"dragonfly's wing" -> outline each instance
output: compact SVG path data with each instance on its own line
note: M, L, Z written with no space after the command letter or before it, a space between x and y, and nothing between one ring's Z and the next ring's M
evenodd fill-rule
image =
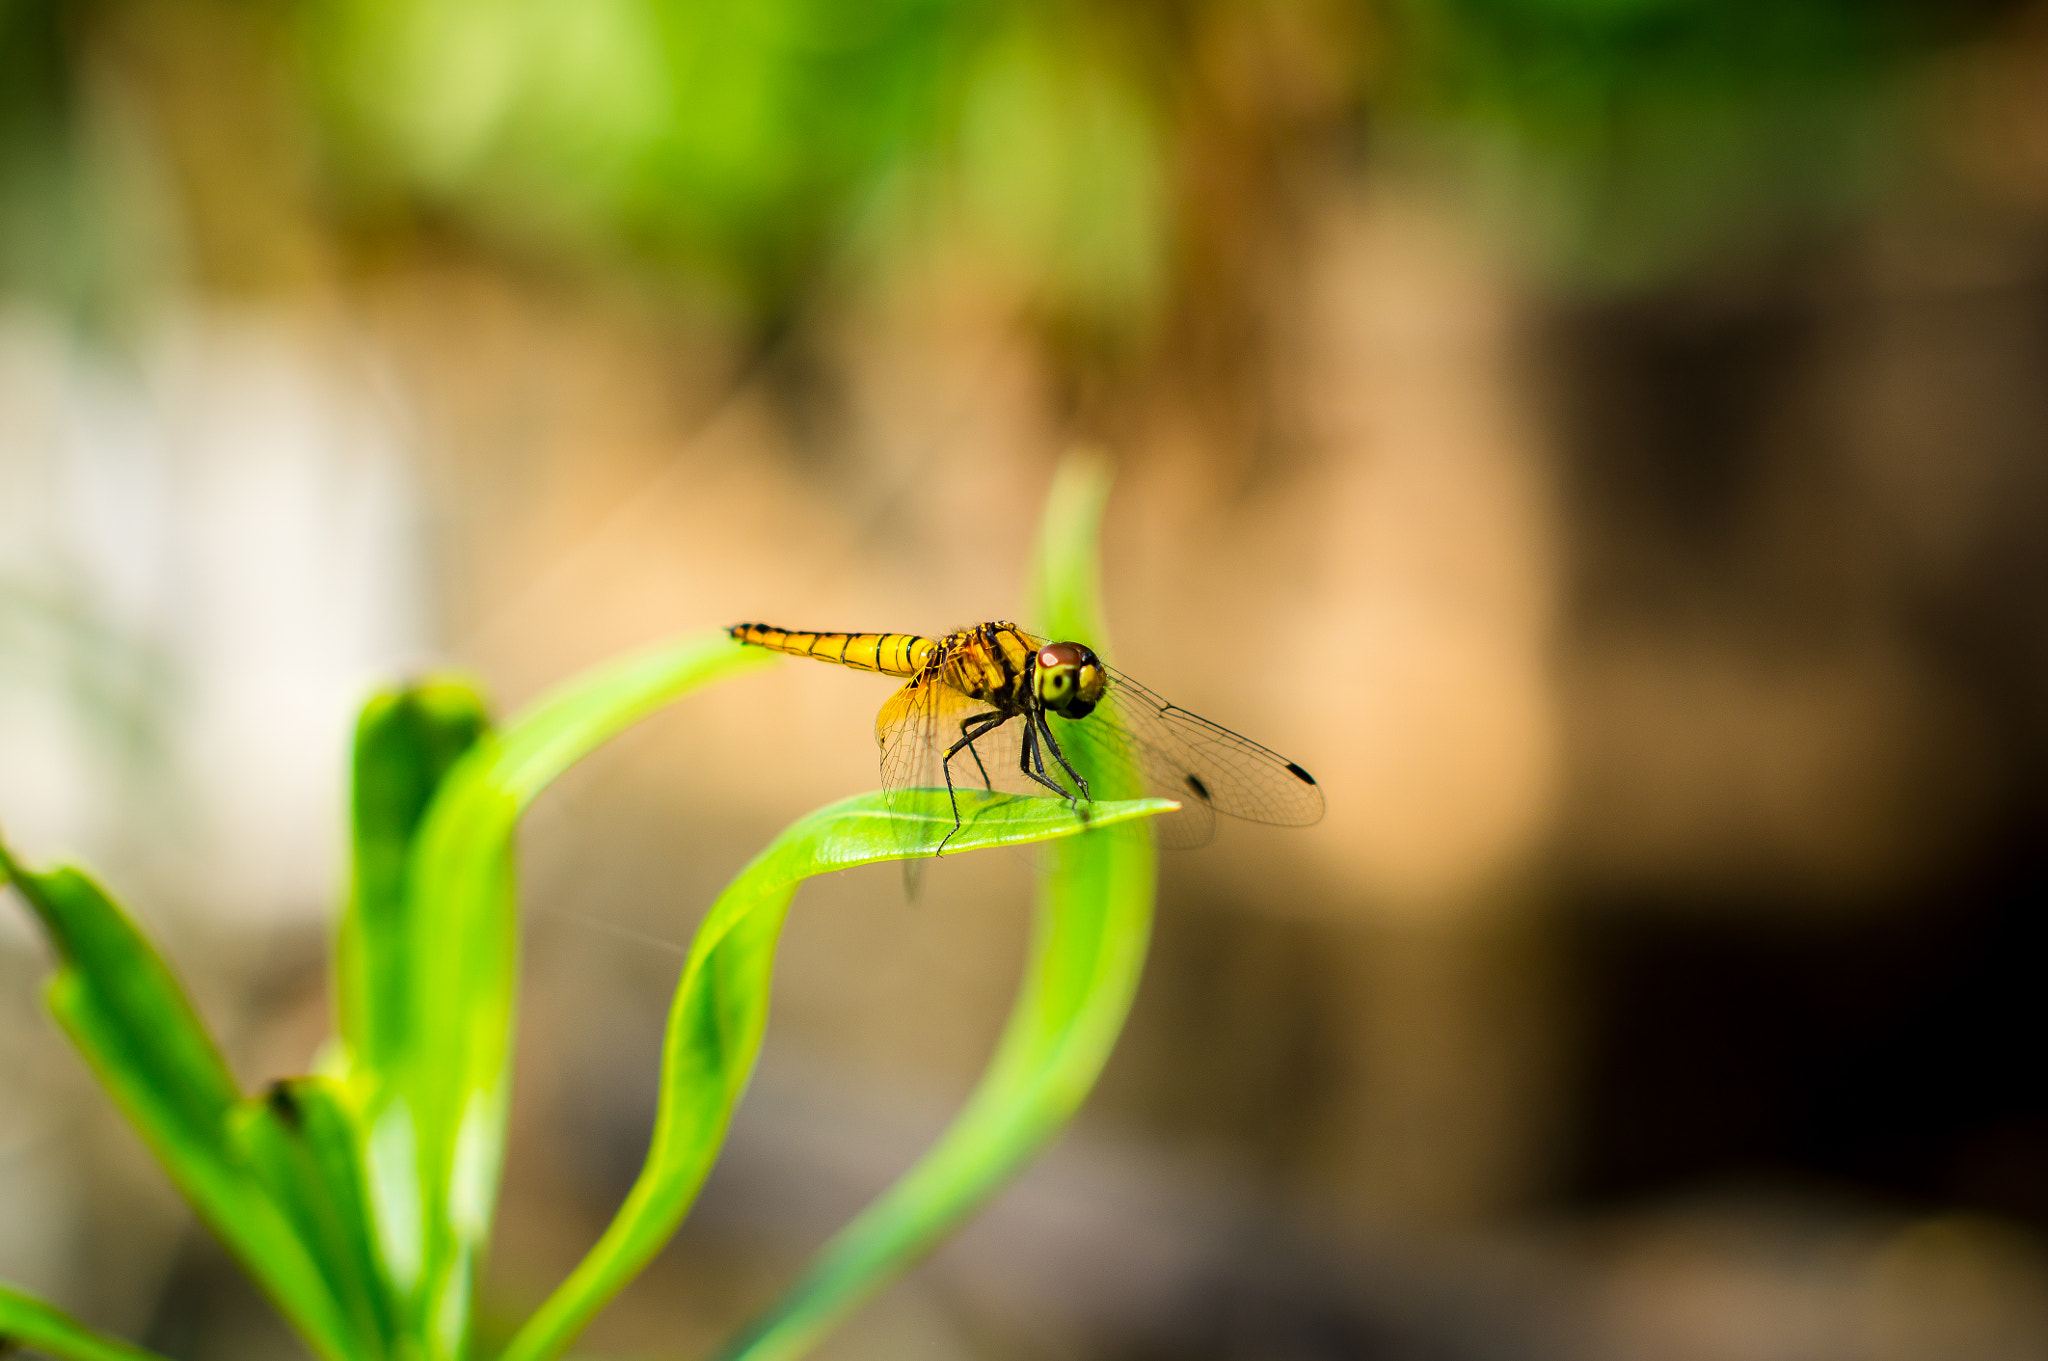
M1325 809L1324 793L1304 768L1262 745L1174 705L1112 668L1109 717L1157 776L1172 777L1171 793L1165 780L1154 786L1165 797L1193 797L1228 815L1252 821L1285 826L1306 826L1321 820Z
M1111 681L1103 699L1089 717L1071 722L1052 715L1047 721L1054 737L1089 777L1091 797L1117 799L1153 795L1181 802L1181 811L1148 820L1162 845L1182 847L1205 845L1213 836L1215 812L1277 825L1310 825L1324 816L1324 794L1306 770L1274 751L1172 704L1118 670L1106 667ZM1024 634L1033 647L1044 647L1045 640Z
M961 724L993 712L992 707L937 679L907 681L885 704L877 718L876 735L881 748L881 776L884 790L892 794L911 789L947 788L943 764L945 752L962 737ZM982 784L965 749L953 759L954 782ZM986 738L975 743L977 752L989 751Z
M1120 697L1108 693L1088 718L1070 721L1053 714L1046 718L1047 727L1062 754L1087 778L1092 800L1125 799L1154 795L1179 801L1181 810L1146 820L1159 845L1186 850L1206 844L1213 838L1216 812L1211 802L1194 794L1187 782L1186 762L1178 757L1175 745L1145 740L1140 736L1144 721L1141 715L1135 723L1124 713ZM1052 753L1045 756L1047 767L1064 780Z
M1180 801L1183 810L1154 821L1162 844L1185 847L1204 844L1212 837L1215 811L1253 821L1283 825L1309 825L1324 816L1324 794L1305 770L1276 752L1168 702L1111 667L1109 689L1091 716L1071 722L1051 717L1050 726L1063 747L1080 749L1101 774L1092 778L1091 794L1097 798L1122 798L1147 793Z
M882 787L891 800L905 849L932 854L952 828L951 820L931 821L932 801L928 796L904 797L911 791L947 790L946 753L968 733L982 729L995 708L935 678L910 680L891 697L878 715L876 733L881 749ZM1018 772L1023 720L1015 719L989 728L951 758L952 786L961 791L1019 793L1029 788Z

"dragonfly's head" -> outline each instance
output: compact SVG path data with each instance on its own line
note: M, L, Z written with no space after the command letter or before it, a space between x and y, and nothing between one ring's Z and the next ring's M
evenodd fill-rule
M1086 646L1075 642L1051 642L1036 653L1033 683L1037 699L1044 708L1067 719L1081 719L1090 714L1102 697L1107 684L1107 672L1097 655Z

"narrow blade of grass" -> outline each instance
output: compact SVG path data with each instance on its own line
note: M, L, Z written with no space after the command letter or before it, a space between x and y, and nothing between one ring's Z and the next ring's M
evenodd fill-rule
M500 1361L540 1361L557 1356L675 1232L709 1171L759 1050L768 1008L775 948L790 900L803 879L861 864L904 858L907 852L896 821L907 814L950 829L954 818L945 790L927 791L923 806L907 813L873 792L821 809L787 828L717 899L697 932L671 1010L663 1053L657 1120L649 1153L629 1196L598 1243L509 1346ZM1057 800L976 793L961 794L963 827L945 847L947 856L990 847L1076 837L1085 825L1068 805ZM1163 800L1094 804L1086 826L1107 829L1174 807Z
M158 1354L106 1336L86 1327L56 1308L19 1291L0 1285L0 1356L20 1347L32 1348L60 1361L164 1361Z
M379 1075L394 1067L405 1043L413 1010L406 989L411 976L405 954L408 943L407 890L412 856L429 806L456 762L492 729L483 699L470 685L443 677L374 695L362 711L355 734L351 791L352 884L336 945L335 978L339 1032L355 1073Z
M495 736L480 729L441 779L405 854L402 905L362 991L403 1018L388 1031L363 1032L363 1046L349 1055L349 1082L362 1107L370 1188L384 1253L407 1304L408 1330L424 1336L430 1357L459 1358L468 1343L473 1278L492 1220L505 1135L517 944L511 840L521 812L556 776L625 727L697 687L774 658L735 643L721 631L665 645L588 672L541 701ZM442 722L451 748L467 720L456 703Z
M419 1035L410 952L414 927L413 868L427 813L460 760L493 733L485 701L470 684L439 677L377 694L366 704L357 724L352 762L350 896L337 936L334 962L342 1109L330 1112L346 1123L352 1156L363 1182L356 1197L364 1223L347 1234L367 1238L375 1267L362 1281L385 1299L368 1312L397 1335L416 1339L422 1331L425 1218L416 1127L392 1076L409 1061ZM320 1233L325 1216L344 1212L349 1190L312 1174L310 1153L260 1109L249 1120L252 1156L271 1155L263 1165L283 1198L296 1203L302 1231ZM360 1317L365 1311L361 1300L345 1305Z
M71 867L43 873L22 868L0 845L0 869L25 899L58 950L60 964L47 989L47 1004L124 1114L145 1139L187 1199L321 1356L336 1360L369 1354L369 1340L355 1333L294 1226L249 1167L230 1127L240 1095L227 1065L171 970L144 935L91 879Z
M996 1054L965 1108L927 1155L832 1240L792 1288L720 1353L728 1361L769 1361L802 1353L851 1309L915 1261L978 1209L1066 1123L1093 1085L1121 1029L1139 978L1148 943L1155 888L1155 849L1141 823L1103 824L1047 847L1028 969ZM1057 475L1044 518L1031 587L1037 616L1053 639L1076 638L1107 652L1099 600L1096 544L1109 478L1103 465L1083 457L1068 459ZM1086 741L1073 741L1068 751L1101 796L1129 798L1141 791L1114 788L1110 767L1097 762Z

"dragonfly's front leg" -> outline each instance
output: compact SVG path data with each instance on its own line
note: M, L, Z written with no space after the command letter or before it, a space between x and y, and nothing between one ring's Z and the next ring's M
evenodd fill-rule
M1035 722L1047 748L1065 771L1075 782L1080 792L1079 796L1082 801L1092 801L1087 781L1075 769L1065 756L1053 735L1042 710L1034 710L1028 718Z
M1020 749L1020 770L1028 778L1051 790L1063 800L1072 798L1070 792L1053 781L1047 775L1042 757L1039 753L1035 724L1027 721L1024 739Z
M1024 723L1024 749L1018 753L1018 768L1026 777L1051 790L1066 800L1073 798L1073 793L1044 772L1044 757L1038 754L1038 726L1026 719Z

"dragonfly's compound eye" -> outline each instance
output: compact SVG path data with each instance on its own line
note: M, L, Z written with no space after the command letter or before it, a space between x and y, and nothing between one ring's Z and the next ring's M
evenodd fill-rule
M1067 719L1079 719L1088 716L1100 700L1106 687L1107 674L1096 654L1083 645L1071 642L1056 642L1045 645L1037 654L1035 670L1035 687L1038 700L1047 709Z

